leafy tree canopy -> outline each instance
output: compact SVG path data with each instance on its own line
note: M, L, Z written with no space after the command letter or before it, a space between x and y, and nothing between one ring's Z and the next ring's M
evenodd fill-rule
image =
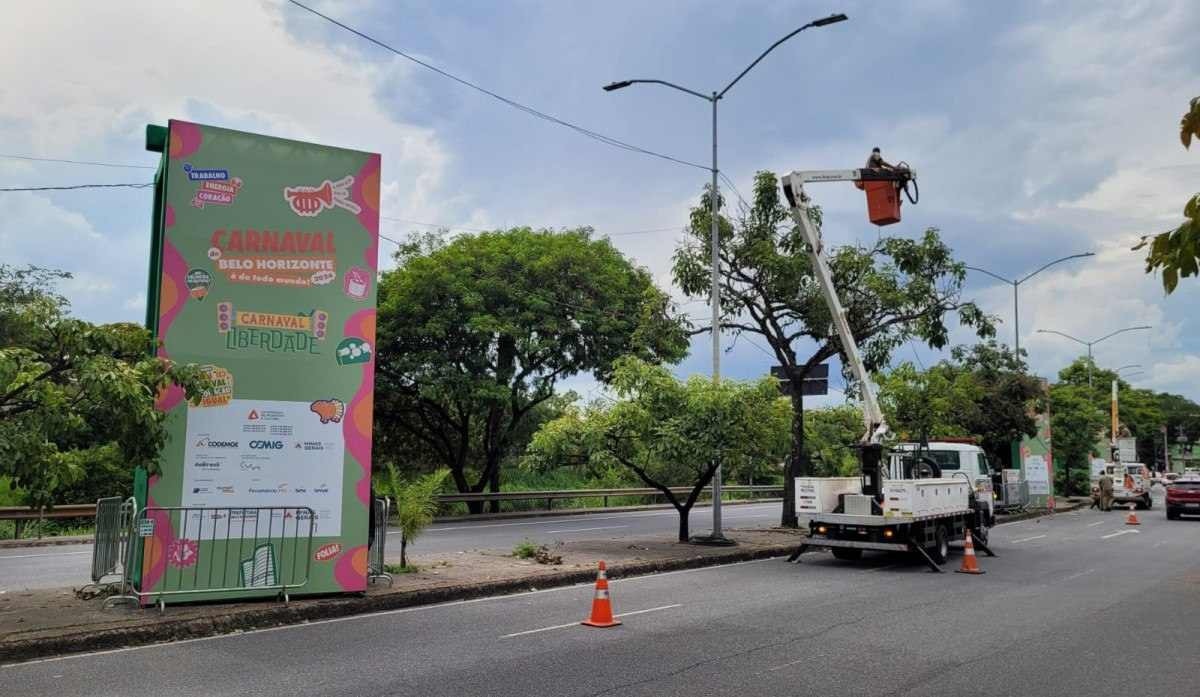
M708 486L719 463L731 478L763 461L779 463L788 449L788 405L778 397L776 382L768 377L750 384L725 379L718 384L698 375L681 382L666 369L629 356L616 362L613 385L620 398L613 404L595 403L583 409L574 409L539 430L530 447L532 466L547 467L585 463L602 470L615 463L631 470L648 486L660 490L680 514L679 540L688 540L688 513L704 488ZM692 487L688 495L678 496L669 489L673 486Z
M669 298L655 287L649 272L632 264L606 240L592 239L589 227L561 232L515 228L456 238L446 243L430 235L408 244L397 253L398 268L384 274L380 284L376 419L386 437L378 443L384 457L396 456L392 445L418 442L446 468L459 491L499 490L500 462L514 450L531 414L554 396L555 385L564 378L585 372L605 381L611 377L615 359L628 353L651 362L679 360L686 352L686 338L678 322L669 317Z

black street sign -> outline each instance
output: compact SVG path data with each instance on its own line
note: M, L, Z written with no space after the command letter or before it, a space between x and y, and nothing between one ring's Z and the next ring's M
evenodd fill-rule
M816 365L809 369L805 375L805 380L820 380L828 378L829 367L828 364L823 363ZM776 378L782 380L786 380L788 375L784 366L772 366L770 370L771 375Z
M807 379L801 383L801 394L804 396L821 396L828 394L828 381L823 379L813 380ZM781 380L779 386L781 393L786 396L790 396L794 393L792 387L793 383L785 380Z

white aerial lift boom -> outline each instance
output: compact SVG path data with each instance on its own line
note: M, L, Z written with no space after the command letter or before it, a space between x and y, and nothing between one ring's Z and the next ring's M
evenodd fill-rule
M861 481L860 494L841 493L834 511L811 516L809 540L792 555L791 562L811 547L828 547L838 559L857 559L864 549L887 551L911 551L923 557L936 572L945 560L950 540L963 538L967 529L981 530L988 522L976 502L972 482L962 477L916 479L921 468L897 455L885 463L884 442L888 428L827 263L820 232L809 218L809 200L803 185L814 182L887 182L893 189L896 222L899 218L898 191L916 178L909 168L796 171L782 177L782 185L792 216L807 244L813 271L829 311L847 363L861 390L864 432L860 440ZM985 543L978 545L991 556ZM934 466L933 475L941 474Z

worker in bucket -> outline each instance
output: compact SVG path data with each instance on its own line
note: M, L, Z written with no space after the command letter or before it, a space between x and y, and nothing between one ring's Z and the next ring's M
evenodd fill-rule
M1114 482L1110 473L1105 470L1099 480L1100 499L1100 506L1102 511L1110 511L1113 503L1113 496Z

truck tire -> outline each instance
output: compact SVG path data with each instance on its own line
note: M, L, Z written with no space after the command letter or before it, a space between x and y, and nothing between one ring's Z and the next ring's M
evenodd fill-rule
M1166 510L1166 518L1169 520L1175 520L1179 519L1179 513L1168 507Z
M1148 510L1152 508L1153 500L1151 495L1148 492L1145 497L1145 509Z
M944 525L940 525L936 527L934 534L934 545L930 554L931 558L939 565L947 563L949 555L949 533Z
M861 559L863 550L856 548L843 548L835 547L830 549L835 559L846 561L857 561Z

